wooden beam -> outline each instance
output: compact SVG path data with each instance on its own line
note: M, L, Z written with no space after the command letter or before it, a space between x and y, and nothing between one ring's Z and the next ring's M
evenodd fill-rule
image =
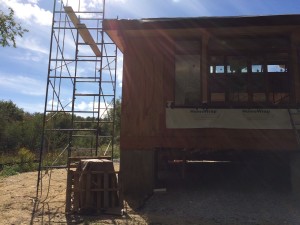
M202 69L201 68L202 74L201 72L202 84L202 103L208 103L209 98L208 93L208 75L209 71L208 66L208 46L209 38L210 38L208 34L204 34L202 38L202 48L201 55L202 59L201 63Z
M69 17L73 24L74 24L75 28L77 28L80 35L85 43L85 44L89 45L97 57L101 57L101 53L98 47L88 29L85 24L81 23L80 22L74 11L71 6L65 6L64 8L66 13Z
M292 97L294 97L295 103L299 104L300 102L300 80L299 67L298 63L299 61L298 50L300 47L300 33L296 32L295 32L291 34L291 50L290 48L291 54L291 76L292 82L290 83L294 86L292 86L292 90L293 94Z

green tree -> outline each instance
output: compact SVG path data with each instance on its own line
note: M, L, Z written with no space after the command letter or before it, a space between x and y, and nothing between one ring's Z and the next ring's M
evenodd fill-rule
M11 101L0 101L0 116L1 120L4 120L9 122L14 121L22 121L23 119L24 113L23 109L21 109L15 104Z
M115 113L115 129L114 131L115 141L118 145L119 141L120 132L121 120L121 99L117 99L115 103L115 110L112 108L109 110L108 111L107 117L104 119L111 121L113 121L113 113ZM110 134L112 134L112 123L111 126L106 126L104 130Z
M23 34L28 31L27 29L23 29L20 24L15 21L14 16L14 12L12 8L9 8L9 12L10 13L6 14L2 11L0 11L0 45L2 45L2 47L14 45L12 46L16 47L16 37L18 36L23 37Z
M36 113L32 114L26 113L24 117L24 119L22 123L22 131L21 142L22 147L25 147L31 150L31 151L38 152L41 142L42 128L43 118L43 114L39 113Z
M0 150L5 150L16 149L19 145L21 135L21 128L22 122L24 118L24 111L16 106L12 101L0 101Z

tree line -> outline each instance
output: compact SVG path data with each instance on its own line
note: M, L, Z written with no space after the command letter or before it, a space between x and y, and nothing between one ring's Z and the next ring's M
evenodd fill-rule
M40 150L43 128L43 113L30 113L26 112L11 101L0 101L0 155L12 154L16 154L20 148L24 148L28 149L32 152L37 154ZM72 115L67 113L62 116L49 114L48 117L53 117L56 128L61 129L71 128L72 124ZM118 144L119 140L120 121L121 111L120 109L121 103L120 99L116 100L115 121L115 144ZM80 126L77 128L92 128L98 125L90 122L93 118L87 117L75 116L75 120L81 122L76 126ZM68 137L67 133L64 135L58 134L55 138L55 145L51 147L55 149L66 144ZM112 135L112 124L108 123L104 123L100 128L101 135ZM83 147L89 147L90 143L83 139L77 139L76 145L79 145ZM112 120L114 110L109 108L107 115L101 120Z

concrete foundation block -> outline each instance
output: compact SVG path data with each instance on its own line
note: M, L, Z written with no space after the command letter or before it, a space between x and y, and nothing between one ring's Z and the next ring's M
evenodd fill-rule
M121 150L120 167L121 174L122 178L122 185L125 196L128 196L142 198L152 193L154 188L155 182L155 150Z

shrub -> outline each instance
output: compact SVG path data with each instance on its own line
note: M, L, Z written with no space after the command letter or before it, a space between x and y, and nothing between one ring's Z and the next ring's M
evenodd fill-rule
M20 171L21 172L25 172L32 171L36 169L35 158L35 154L33 153L29 150L25 148L21 148L18 152L18 157L20 164L19 163Z
M0 173L0 176L6 177L15 175L19 173L20 172L20 168L19 165L4 165L3 169Z

